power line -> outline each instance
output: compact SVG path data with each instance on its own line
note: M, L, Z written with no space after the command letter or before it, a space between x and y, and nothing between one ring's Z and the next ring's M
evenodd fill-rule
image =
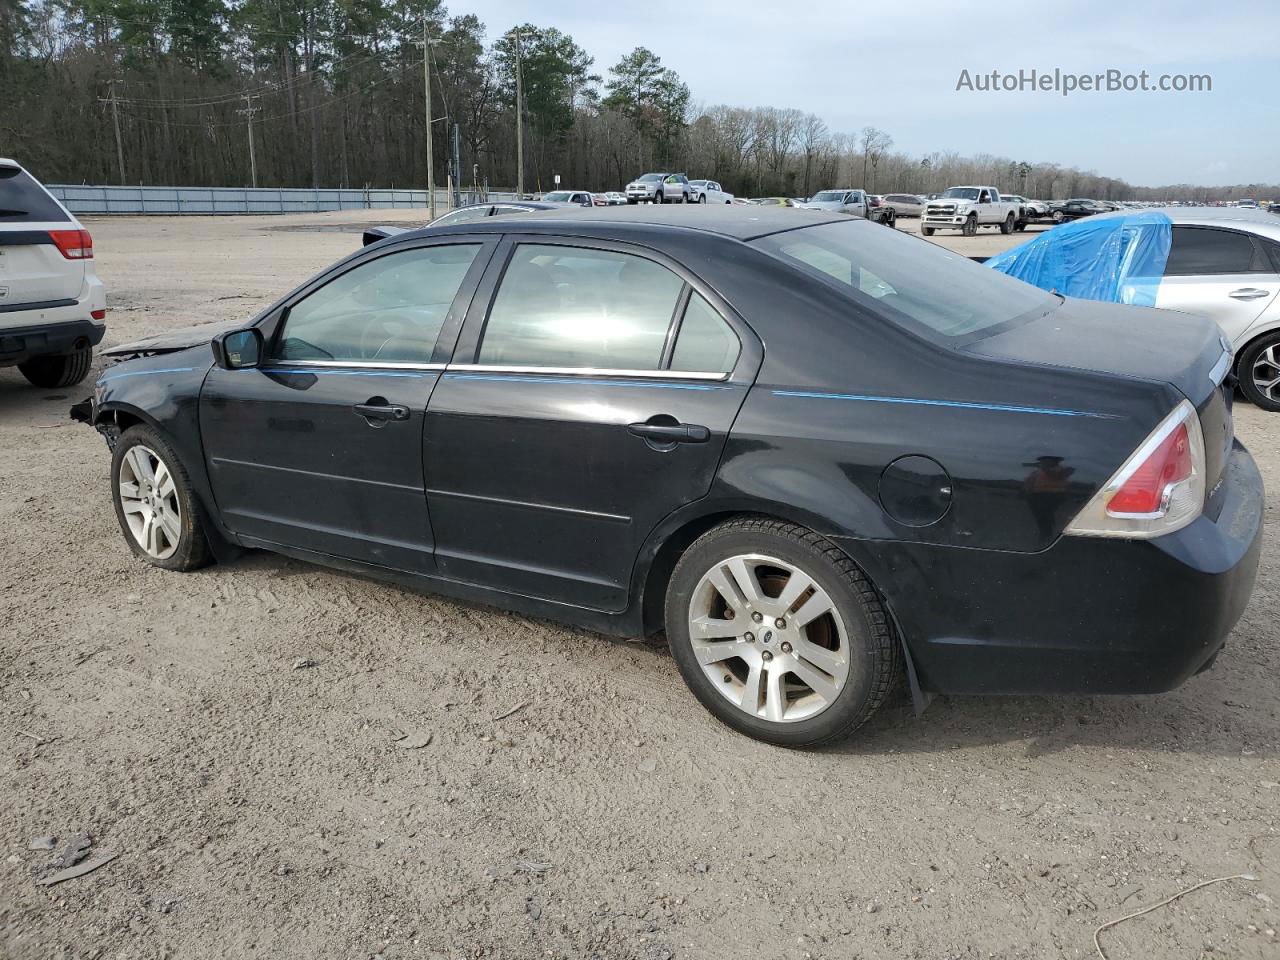
M293 112L261 117L259 122L288 119L298 115L323 109L329 106L364 94L376 87L389 81L407 70L421 66L423 61L419 60L405 65L382 78L372 82L364 88L330 98L308 107L301 108ZM189 121L177 121L147 116L141 114L129 114L131 119L163 126L174 126L207 129L218 127L238 126L241 121L221 121L212 119L197 122ZM120 104L130 104L129 100L119 99ZM238 98L242 99L245 95L241 94Z

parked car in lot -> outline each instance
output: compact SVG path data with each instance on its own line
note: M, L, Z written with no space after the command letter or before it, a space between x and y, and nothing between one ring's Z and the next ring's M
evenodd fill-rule
M0 366L15 366L33 386L56 389L79 383L90 372L93 347L102 341L105 331L105 290L94 269L92 237L82 224L15 160L0 158Z
M724 191L718 182L704 179L689 180L691 202L728 204L733 202L733 195Z
M1061 299L930 244L845 216L715 207L696 218L657 208L643 217L587 208L410 231L364 247L290 293L251 321L193 328L109 351L119 359L72 414L95 425L111 447L110 494L128 548L151 565L176 572L257 548L627 637L665 630L677 666L698 699L735 730L775 743L802 747L844 736L864 722L906 673L916 693L1125 693L1166 691L1210 664L1248 601L1258 560L1263 500L1258 468L1232 434L1219 330L1202 317Z
M789 207L794 207L799 205L794 199L786 197L763 197L759 198L754 198L749 201L752 204L766 206Z
M891 207L878 207L872 203L868 194L860 189L846 188L820 190L806 203L797 205L807 209L820 210L866 218L893 227L897 216Z
M608 201L609 205L624 205L628 202L625 194L620 192L610 191L604 194Z
M922 214L925 201L919 195L900 193L885 195L884 202L893 207L897 217L918 217Z
M1164 211L1173 220L1172 243L1163 274L1159 279L1156 306L1208 317L1216 321L1231 342L1235 358L1234 367L1243 395L1262 409L1280 412L1280 224L1267 214L1246 208L1184 208Z
M594 205L594 196L590 191L558 190L545 193L541 198L543 202L568 204L587 207Z
M1088 199L1071 199L1066 201L1050 204L1050 215L1053 220L1059 223L1110 212L1107 208L1096 202Z
M682 203L689 202L691 192L688 179L684 174L668 173L649 173L628 184L625 191L629 203Z
M1019 220L1019 205L1003 199L998 190L990 186L957 186L944 191L938 200L929 201L925 206L921 221L921 234L931 236L939 229L955 229L967 236L975 236L980 226L996 226L1005 234L1013 233Z
M1026 221L1048 217L1050 209L1049 204L1043 201L1029 199L1020 195L1002 194L1003 199L1019 205L1021 212L1019 220Z

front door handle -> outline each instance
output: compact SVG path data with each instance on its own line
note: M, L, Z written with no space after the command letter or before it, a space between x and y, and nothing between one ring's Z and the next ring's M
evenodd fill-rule
M353 409L356 414L368 420L387 421L403 421L409 419L410 413L408 406L393 404L389 404L385 401L375 402L371 400L367 403L354 405Z
M1270 291L1256 288L1242 288L1230 292L1228 295L1232 298L1244 301L1248 301L1270 296Z
M710 440L710 430L703 425L676 423L659 423L641 422L627 425L629 432L636 436L659 443L704 443Z

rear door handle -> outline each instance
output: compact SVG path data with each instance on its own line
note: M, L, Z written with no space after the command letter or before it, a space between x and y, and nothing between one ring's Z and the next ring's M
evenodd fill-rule
M1271 291L1255 288L1242 288L1230 292L1229 296L1234 299L1246 301L1253 300L1269 296Z
M403 421L409 419L410 412L407 406L392 404L382 404L366 403L354 405L353 409L356 414L369 420L392 421Z
M678 423L674 424L657 424L642 422L629 424L628 429L633 435L661 443L704 443L710 440L710 430L702 425Z

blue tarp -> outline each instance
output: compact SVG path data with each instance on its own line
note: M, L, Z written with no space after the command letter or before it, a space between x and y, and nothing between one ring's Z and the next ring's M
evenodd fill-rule
M1143 212L1125 215L1084 218L1055 227L1018 246L985 261L985 265L1054 293L1072 297L1153 307L1171 246L1172 226L1170 218L1163 213Z

